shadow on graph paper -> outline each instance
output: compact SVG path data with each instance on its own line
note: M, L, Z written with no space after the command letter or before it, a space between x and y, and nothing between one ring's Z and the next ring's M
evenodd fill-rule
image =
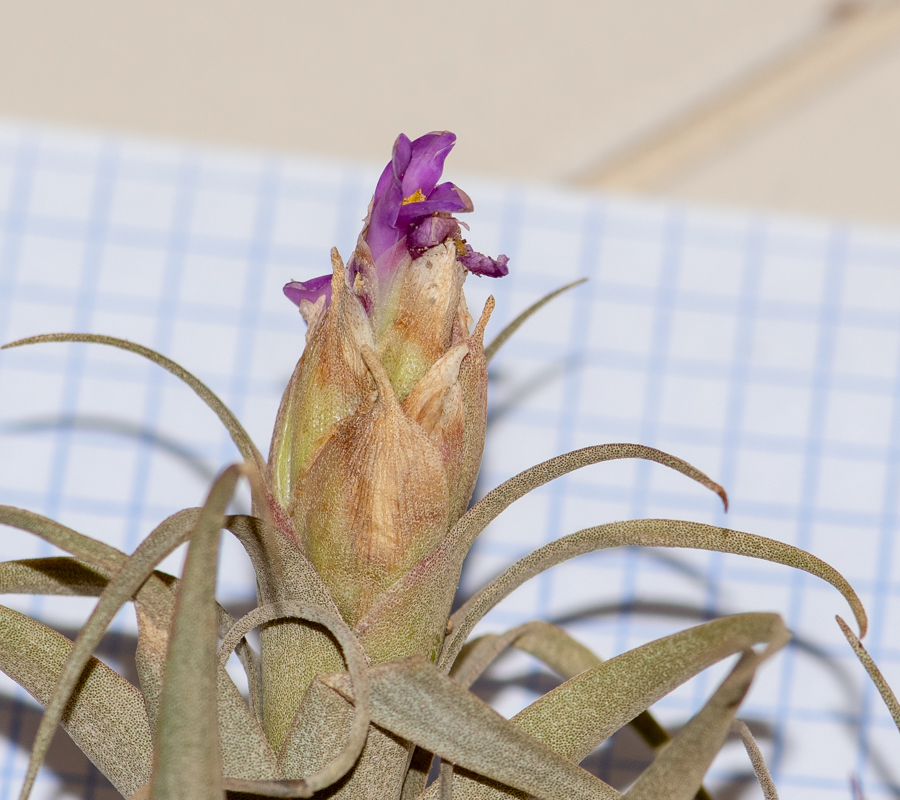
M627 725L582 762L582 767L623 792L653 760L651 748ZM607 604L580 609L574 613L548 620L562 627L604 618L620 619L624 616L662 617L688 621L692 624L699 624L722 615L711 613L705 608L673 603L639 602ZM545 671L533 671L510 678L496 679L487 674L474 683L471 690L488 704L495 701L502 692L514 687L536 697L547 693L560 684L562 680ZM860 708L861 699L850 670L855 663L845 664L817 645L796 635L789 645L818 663L843 691L849 707ZM716 800L750 800L759 796L758 782L748 762L747 768L718 778L714 796ZM900 799L900 790L892 769L894 761L872 746L867 753L870 772L878 777L882 795ZM741 717L765 750L779 752L786 744L779 739L777 727L769 720ZM856 739L860 734L858 718L844 720ZM673 735L678 732L678 727L668 731ZM851 796L848 775L847 796Z

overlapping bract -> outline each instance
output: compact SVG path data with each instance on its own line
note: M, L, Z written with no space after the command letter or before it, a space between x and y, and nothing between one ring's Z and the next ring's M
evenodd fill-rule
M150 359L184 380L224 422L246 463L223 471L201 509L187 509L162 522L130 556L29 511L0 506L0 523L36 534L71 556L0 564L0 591L98 596L96 609L74 643L26 617L0 607L0 665L46 706L21 797L26 798L58 722L126 798L223 800L227 791L262 797L501 799L522 794L557 800L622 797L619 791L580 768L577 763L629 720L653 747L669 742L625 796L631 800L704 798L701 779L728 732L757 667L789 637L776 614L743 614L716 620L647 644L604 662L558 628L539 622L469 642L476 621L522 583L570 557L620 546L690 547L768 559L820 576L845 595L863 637L866 614L849 584L830 566L802 550L751 534L671 520L638 520L597 526L561 538L512 565L450 615L463 560L475 539L504 509L531 490L574 470L613 459L640 458L660 463L726 498L723 488L689 464L652 448L623 444L589 447L546 461L508 480L467 511L484 444L488 360L515 329L546 301L537 302L485 348L483 340L492 302L473 326L461 289L467 273L503 274L507 262L471 252L452 213L471 210L469 197L451 183L437 184L453 135L435 132L412 142L402 135L377 186L362 235L346 267L334 251L331 276L286 287L308 321L307 347L283 397L267 464L231 412L200 381L163 356L129 342L100 336L57 334L13 343L80 341L119 347ZM528 651L558 673L565 682L512 719L502 719L467 688L507 646ZM701 670L735 653L739 660L699 713L671 741L645 709ZM218 532L228 530L243 544L257 573L258 607L237 622L214 601ZM92 658L92 652L119 608L133 601L140 625L137 660L140 690ZM226 516L226 507L241 475L251 480L254 515ZM185 541L191 543L181 581L155 570L160 561ZM250 702L245 704L223 665L234 648L247 674ZM769 799L777 796L747 729L736 724ZM842 622L845 633L873 676L877 671L857 638ZM433 754L442 758L439 782L425 786ZM900 722L896 700L877 674L878 686ZM260 626L259 656L243 637Z

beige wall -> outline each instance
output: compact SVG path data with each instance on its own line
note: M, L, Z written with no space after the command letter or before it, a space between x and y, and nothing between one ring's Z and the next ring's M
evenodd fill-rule
M396 133L448 128L461 135L453 168L505 177L573 182L621 148L746 74L814 31L832 9L824 0L554 0L461 0L455 3L192 0L79 0L0 0L0 115L333 156L381 160ZM734 203L900 224L900 41L666 182L658 191L703 202Z

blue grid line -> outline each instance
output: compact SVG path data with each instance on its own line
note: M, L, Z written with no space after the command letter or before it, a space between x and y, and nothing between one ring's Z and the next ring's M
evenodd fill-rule
M894 548L893 538L898 529L897 501L897 488L900 484L900 386L900 354L895 365L895 379L889 441L885 458L886 468L882 504L878 526L878 548L877 571L872 590L876 596L888 596L892 590L890 573ZM874 719L873 703L881 704L882 700L871 683L865 682L863 689L858 736L857 772L862 775L870 755L870 734ZM869 628L865 643L866 648L876 663L881 663L887 653L883 643L887 615L885 605L878 603L869 610ZM898 660L896 655L890 660Z
M642 413L641 431L638 443L655 447L658 437L661 400L665 379L668 348L673 315L672 299L677 293L677 285L684 231L684 218L680 212L672 211L666 221L660 278L654 306L655 315L650 353L648 361L648 381ZM651 464L641 461L637 465L630 514L633 518L643 517L646 513L650 488ZM636 599L637 574L639 569L639 553L637 548L630 548L625 561L622 602L628 606ZM625 612L616 626L616 653L622 652L626 647L629 627L631 623L630 614Z
M21 251L23 233L26 225L27 215L27 207L31 193L37 154L37 144L33 138L21 133L19 150L15 161L11 195L9 201L9 212L1 222L4 232L3 246L0 252L0 337L5 343L7 328L16 294L19 256Z
M590 308L593 298L593 287L590 282L580 287L573 299L574 306L570 320L568 339L569 343L568 367L563 384L563 394L573 406L581 395L581 385L583 350L589 328ZM599 245L602 235L604 220L603 208L591 204L584 209L580 229L580 251L579 278L589 278L597 268ZM543 542L548 543L569 532L562 530L562 521L568 485L568 480L564 477L551 483L549 487L549 505ZM556 422L556 451L561 454L575 450L575 416L568 405L562 404ZM543 572L539 577L537 611L541 618L548 617L554 582L554 572Z
M237 418L241 418L249 387L248 379L256 333L259 328L260 307L262 300L262 281L269 259L269 244L274 224L276 205L280 181L280 170L277 162L269 161L262 168L257 185L257 205L246 268L244 286L242 294L243 302L239 313L238 324L240 335L233 362L232 375L228 397L230 407ZM227 443L222 454L224 460L233 458L234 446L226 435Z
M796 546L806 549L812 533L813 517L819 478L819 470L830 377L830 370L835 344L835 333L840 320L839 304L846 250L845 234L836 228L832 235L826 260L825 290L820 313L819 334L816 351L804 468L802 488L798 511ZM791 714L789 694L793 679L796 654L794 647L788 646L782 657L781 682L778 699L778 719L776 723L776 742L785 742L785 721ZM798 572L791 576L791 599L786 621L789 630L799 626L803 602L804 574ZM784 753L782 748L777 748L770 767L775 782L781 779Z
M806 482L802 484L801 506L790 496L745 493L732 497L734 512L743 523L734 527L752 531L775 523L783 533L790 522L798 524L802 514L809 536L817 525L828 524L837 532L844 525L859 530L853 535L879 537L880 554L877 565L849 564L844 570L858 590L875 598L869 604L874 628L867 645L885 665L896 665L900 658L899 647L887 645L883 608L888 599L900 597L900 584L891 585L888 530L892 526L886 519L888 494L897 478L897 442L881 446L864 429L858 441L835 432L831 421L825 438L824 409L836 392L850 392L855 397L876 401L893 400L894 426L892 436L896 434L900 367L889 375L883 370L858 375L844 350L841 362L821 364L823 307L821 301L805 302L802 296L782 293L777 278L779 259L798 264L812 275L821 276L823 266L834 269L835 245L834 226L772 221L772 232L765 242L766 281L775 276L775 283L765 283L765 291L750 297L748 262L753 256L747 225L769 226L744 215L708 215L703 212L670 210L666 207L606 202L604 229L596 233L601 249L627 270L629 247L638 254L640 269L650 269L647 253L660 246L664 259L674 259L678 275L665 297L659 283L639 285L617 279L597 268L590 288L596 299L584 304L591 316L619 303L653 311L659 334L660 314L678 315L679 325L693 314L719 314L727 320L722 324L736 326L732 356L695 355L681 343L677 352L666 343L667 335L650 341L658 349L634 353L584 340L577 343L577 359L582 367L619 370L625 379L649 375L659 390L670 377L720 382L726 402L720 421L706 427L695 423L692 417L660 416L656 392L657 409L652 416L646 413L654 397L630 419L624 406L619 414L579 406L566 420L569 438L614 440L635 439L678 453L680 445L703 448L722 466L718 478L730 484L729 450L764 458L769 454L806 457ZM165 352L173 344L184 347L183 339L173 340L176 323L223 324L243 337L245 332L297 333L299 321L286 305L284 312L262 314L256 300L244 293L235 305L178 298L181 265L173 265L172 243L177 239L175 227L183 223L179 258L223 258L246 264L245 289L256 270L248 263L257 258L268 270L267 281L282 267L322 271L322 259L328 248L299 240L277 241L281 229L261 229L262 177L268 163L285 172L283 180L271 189L270 203L273 216L285 200L320 201L324 204L317 214L325 224L336 222L337 240L345 257L356 236L371 187L372 172L343 164L322 171L312 162L288 162L277 159L239 157L234 163L220 153L206 159L204 153L168 146L159 154L146 155L132 148L124 160L120 155L115 182L142 179L173 189L184 199L185 163L199 164L195 185L205 192L203 203L223 197L229 204L236 197L250 209L252 197L256 197L256 219L237 228L248 233L234 236L193 232L185 219L172 219L170 224L147 226L117 222L106 225L105 241L111 245L167 254L169 274L162 296L151 290L146 296L132 296L116 291L95 291L91 302L92 314L128 309L131 317L144 323L163 318L155 327L155 345ZM498 301L498 311L509 317L519 309L513 305L555 287L561 281L549 271L541 272L536 264L517 269L516 249L524 246L525 236L543 230L586 252L588 231L582 222L589 200L536 189L506 187L491 199L478 218L498 227L502 250L513 256L513 273L508 280L490 286ZM722 556L671 560L610 553L595 561L606 577L631 572L633 596L639 579L650 586L667 581L667 576L705 575L697 585L700 596L691 601L712 606L716 597L709 579L728 580L742 596L758 587L761 592L792 587L801 594L801 601L786 615L793 628L800 620L800 611L826 597L830 587L795 578L787 568L769 569ZM876 274L877 280L891 280L890 271L900 267L900 238L855 229L844 233L844 257L854 294L848 294L832 322L832 349L837 345L839 332L859 329L866 342L890 344L900 328L900 303L885 295L866 295L859 278L852 278L854 266L865 265L888 271ZM88 224L27 207L25 202L0 215L0 225L19 229L5 239L5 262L0 260L0 325L17 324L7 312L14 302L68 314L74 300L65 289L44 286L20 267L15 238L25 234L51 242L54 238L80 244L88 233ZM866 787L871 796L895 796L891 788L870 766L884 749L883 743L872 738L877 731L890 731L890 723L870 690L861 714L837 715L830 711L804 708L810 701L801 701L787 694L792 688L782 673L777 704L751 703L744 711L771 717L774 712L785 732L797 721L809 723L838 721L859 728L859 744L850 757L876 777ZM654 488L651 497L648 477L639 475L633 484L604 484L606 476L572 475L559 490L559 503L591 499L621 507L642 502L647 507L664 507L667 512L690 517L715 513L713 502L691 487ZM739 395L741 386L798 390L819 386L814 402L820 402L819 438L811 444L803 435L786 435L764 428L748 430ZM819 328L818 363L813 356L793 367L770 366L767 362L740 361L742 336L746 342L748 317L762 324L798 323ZM879 508L843 503L819 496L809 470L811 461L818 463L824 458L857 462L866 469L885 465L887 472L884 501ZM139 492L120 498L77 497L69 490L56 499L61 514L92 514L103 520L139 528L171 511L157 500ZM151 365L123 363L96 349L89 349L90 356L81 356L81 381L106 380L128 390L136 386L144 392L143 414L154 403L153 384L157 387L155 402L159 405L167 378ZM276 392L275 381L264 372L241 376L242 368L251 351L242 337L232 363L202 373L205 381L235 405L245 406L245 413L259 413L250 399L271 401ZM0 382L7 367L17 376L54 377L77 364L76 347L69 352L60 348L29 354L26 362L13 352L0 363ZM523 360L535 368L572 357L571 322L564 316L570 335L556 343L537 341L534 328L509 345L503 355ZM605 650L617 635L629 644L672 631L667 622L652 623L634 614L630 620L585 622L584 632L601 637ZM564 409L549 411L546 396L533 404L527 396L521 409L503 415L500 425L511 423L535 434L534 439L564 436L555 423ZM40 152L40 167L96 177L96 159L91 148L96 139L81 139L78 153L57 153L58 140L44 139ZM487 558L485 563L501 565L524 552L508 539L492 539L488 530L475 556ZM0 160L7 159L21 180L27 142L35 143L40 135L18 127L16 148L0 147ZM48 501L46 492L0 486L4 500L39 508ZM186 447L199 458L216 465L225 454L221 446L187 436ZM726 260L727 279L712 282L706 291L695 277L719 255ZM697 707L700 692L688 689L664 703L666 710L689 711ZM848 675L856 666L852 656L830 637L830 644L819 646L819 653L847 665ZM130 444L92 433L91 444L112 455L127 453ZM485 471L485 483L498 482L510 468L510 458L492 456L491 467ZM798 776L796 768L786 766L781 777L788 789L806 781L810 788L817 776ZM522 610L511 606L497 615L496 621L515 625L523 621ZM144 459L145 478L157 461L145 443L138 445L138 464ZM539 586L538 608L545 613L549 607L547 592L553 580ZM557 507L548 516L548 536L561 518ZM672 243L673 219L681 215L680 238ZM75 776L71 779L87 793L91 777ZM821 783L837 791L847 785L829 778ZM26 435L26 429L1 429L1 435ZM154 430L159 419L158 410L149 416L148 430ZM613 753L606 758L613 767L622 766L623 760ZM530 231L524 229L519 218L511 230L509 221L526 215ZM553 575L557 585L567 584L559 571ZM21 780L7 771L4 792L12 779ZM169 324L168 340L162 342L161 331ZM643 437L642 429L652 433L652 442ZM879 618L883 635L874 636ZM793 669L798 677L804 665L798 663ZM146 486L136 474L134 486ZM671 270L664 270L662 280L671 278ZM691 273L699 263L701 271ZM890 352L898 354L894 343Z
M765 245L765 224L753 221L750 225L746 237L736 328L733 347L726 415L722 439L722 454L718 475L714 477L727 490L736 480L738 458L744 435L742 427L748 382L750 353L752 344L752 334L761 277L761 269ZM720 587L724 563L724 554L712 552L707 573L710 589L707 594L706 609L710 617L719 610ZM724 510L716 507L716 523L723 527L729 527Z
M171 344L178 300L178 293L196 193L199 171L198 159L195 153L185 154L179 173L178 192L172 216L163 287L158 300L157 313L158 323L152 348L164 354ZM146 512L146 493L153 462L152 448L146 444L140 448L135 467L125 538L127 552L134 550L142 538L141 524ZM146 393L141 423L146 431L155 429L161 411L165 376L157 365L147 365Z

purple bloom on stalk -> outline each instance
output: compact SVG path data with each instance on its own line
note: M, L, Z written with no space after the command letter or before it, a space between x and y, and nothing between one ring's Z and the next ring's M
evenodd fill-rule
M500 277L508 274L507 257L502 255L494 259L474 251L461 236L461 224L451 214L473 211L472 201L464 191L450 182L439 183L445 160L456 141L455 133L445 131L428 133L412 141L402 133L395 142L392 157L379 178L362 238L370 250L379 284L389 285L395 271L408 255L415 260L429 248L453 240L460 255L457 260L470 272L491 277ZM298 305L304 299L313 303L323 294L330 303L330 275L303 282L290 282L284 289L286 296ZM348 268L352 278L358 269L352 258Z

